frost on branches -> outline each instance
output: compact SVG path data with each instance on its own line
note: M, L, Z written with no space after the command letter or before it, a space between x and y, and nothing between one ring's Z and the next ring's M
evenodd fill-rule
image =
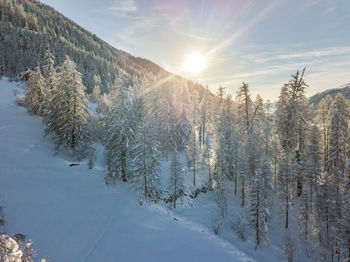
M0 234L0 261L5 262L46 262L47 260L45 259L35 260L35 252L31 246L32 242L24 243L23 241L17 240L16 235L15 236L11 236L4 234Z
M62 147L79 152L83 152L88 144L89 138L87 127L89 117L87 99L85 96L85 88L82 83L82 75L77 71L75 63L67 56L56 77L55 88L51 91L50 104L50 108L46 120L47 124L46 133L53 133L58 149Z

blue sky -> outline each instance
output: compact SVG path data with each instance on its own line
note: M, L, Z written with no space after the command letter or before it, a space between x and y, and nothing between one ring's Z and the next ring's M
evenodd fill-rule
M297 69L301 69L306 66L306 80L309 85L307 96L331 88L350 82L350 0L268 0L239 0L234 1L222 0L144 0L140 1L136 0L42 0L85 28L117 48L153 61L171 72L178 73L187 78L193 79L214 89L223 84L228 92L234 95L243 81L248 82L253 94L261 94L263 98L277 99L281 87ZM207 69L195 75L181 71L186 55L194 51L202 52L208 59Z

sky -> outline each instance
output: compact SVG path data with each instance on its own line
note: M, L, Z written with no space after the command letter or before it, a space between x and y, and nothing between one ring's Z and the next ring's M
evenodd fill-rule
M252 94L259 94L265 99L277 100L282 85L297 71L306 67L305 80L309 86L305 92L309 96L327 89L334 88L350 82L350 0L344 0L267 0L126 0L41 0L116 48L126 51L133 55L149 59L169 71L209 86L213 90L222 85L229 94L235 95L243 81L248 83ZM206 68L198 73L190 73L183 70L187 55L193 52L200 52L207 60Z

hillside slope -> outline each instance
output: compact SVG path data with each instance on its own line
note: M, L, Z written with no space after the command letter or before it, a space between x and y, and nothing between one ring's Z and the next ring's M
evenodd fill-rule
M13 233L21 232L31 238L40 257L49 256L51 262L70 261L234 261L255 261L231 244L219 238L208 230L194 223L183 222L179 219L174 219L171 210L162 205L139 205L136 195L124 184L107 187L103 179L105 169L102 159L102 150L100 146L96 165L93 170L88 170L86 162L81 162L79 166L69 167L70 161L61 155L53 155L54 147L49 138L43 138L43 125L40 118L29 115L25 109L15 105L13 93L15 89L19 89L16 83L0 80L0 182L1 204L5 206L6 231Z
M346 84L345 84L337 88L331 89L325 91L314 95L309 98L309 103L315 105L313 106L317 106L321 100L327 96L327 95L331 95L333 98L339 93L343 94L345 98L349 99L350 101L350 83Z
M125 85L150 85L161 82L165 86L174 86L195 85L191 82L170 73L149 60L133 56L123 51L116 49L75 23L52 8L35 0L0 0L0 74L10 77L15 78L22 72L29 68L34 69L39 61L42 66L45 51L49 48L56 58L56 64L60 65L68 54L77 65L79 70L83 75L83 81L89 93L96 84L94 76L101 77L101 89L104 93L109 90L117 77L123 79Z

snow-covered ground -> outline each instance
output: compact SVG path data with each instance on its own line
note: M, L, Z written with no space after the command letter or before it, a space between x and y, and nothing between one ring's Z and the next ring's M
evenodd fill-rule
M25 109L15 104L14 90L19 90L19 84L2 79L0 85L0 204L4 206L6 224L4 229L9 233L21 233L30 237L39 257L48 256L51 261L195 261L266 261L254 259L230 243L213 234L211 229L197 221L191 219L191 214L188 218L181 216L187 212L175 213L164 204L154 205L145 204L140 207L137 194L130 190L127 184L120 184L113 187L106 186L103 179L105 172L103 161L103 149L98 146L96 166L90 171L86 162L81 162L79 166L68 166L72 162L63 155L54 155L54 147L49 138L44 137L44 128L41 118L29 115ZM212 206L203 206L199 209L208 213L208 217L215 217L216 207Z

